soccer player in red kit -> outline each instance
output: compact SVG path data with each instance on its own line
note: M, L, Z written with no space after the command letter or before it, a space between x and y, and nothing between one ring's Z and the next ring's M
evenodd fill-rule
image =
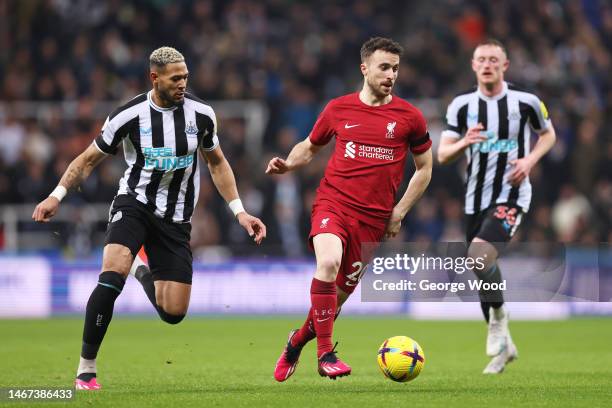
M312 211L309 241L314 250L317 264L311 287L311 308L301 329L291 331L287 344L276 365L274 376L277 381L285 381L295 370L303 345L316 337L319 375L334 379L351 373L350 366L338 359L332 341L333 324L341 306L357 286L369 260L369 254L361 254L361 243L379 243L386 237L394 237L399 231L402 220L425 190L431 178L432 164L431 143L423 116L418 109L391 93L397 78L402 50L401 46L390 39L377 37L366 41L361 48L361 71L364 77L363 90L331 100L318 118L308 138L296 145L285 160L275 157L269 162L266 174L281 174L306 165L320 149L334 137L337 143L319 187ZM409 149L412 153L416 168L406 191L398 203L394 205L396 193L402 180Z

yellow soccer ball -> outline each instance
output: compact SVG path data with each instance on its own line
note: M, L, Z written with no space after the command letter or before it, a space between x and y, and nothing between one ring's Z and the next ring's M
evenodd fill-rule
M411 338L404 336L394 336L384 341L378 351L377 359L379 367L384 375L391 380L398 382L407 382L412 380L419 375L425 363L425 356L423 351L419 344Z

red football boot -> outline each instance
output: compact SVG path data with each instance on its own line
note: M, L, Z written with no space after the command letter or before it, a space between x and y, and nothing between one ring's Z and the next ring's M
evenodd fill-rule
M326 376L333 380L334 380L338 377L347 376L351 374L351 367L337 358L335 349L337 344L337 342L332 351L325 353L319 358L318 367L318 371L321 376Z
M298 331L297 329L290 331L287 343L282 353L275 366L274 377L278 382L282 382L288 379L295 371L302 349L301 347L295 347L291 345L291 339Z

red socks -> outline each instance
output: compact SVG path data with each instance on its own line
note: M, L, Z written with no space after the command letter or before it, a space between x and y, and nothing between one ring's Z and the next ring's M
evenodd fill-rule
M336 282L326 282L313 278L311 286L311 302L312 306L309 314L310 320L317 338L317 356L319 357L323 354L332 350L332 338L333 328L337 306Z
M316 337L313 325L312 312L312 306L309 311L308 315L302 327L298 331L291 339L291 345L294 347L302 347L308 342Z

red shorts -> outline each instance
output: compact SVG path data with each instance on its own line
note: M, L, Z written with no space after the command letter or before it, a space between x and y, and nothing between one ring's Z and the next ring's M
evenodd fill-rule
M385 230L364 223L339 211L332 206L319 204L313 207L311 219L311 230L309 236L309 244L312 249L312 240L317 234L328 233L336 235L341 239L343 246L343 256L336 280L337 287L350 294L355 290L376 248L383 238ZM363 243L373 243L377 244L368 247L367 253L362 253L362 247Z

